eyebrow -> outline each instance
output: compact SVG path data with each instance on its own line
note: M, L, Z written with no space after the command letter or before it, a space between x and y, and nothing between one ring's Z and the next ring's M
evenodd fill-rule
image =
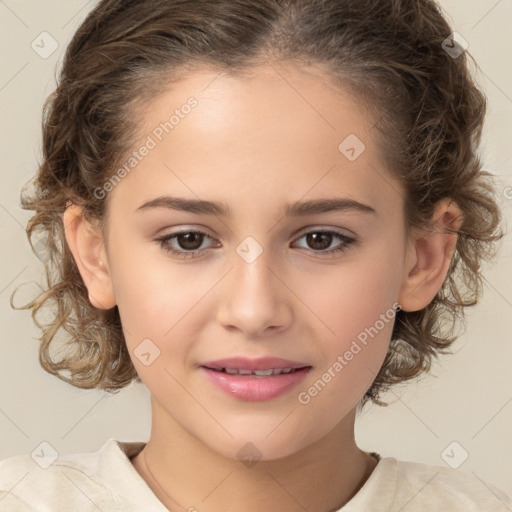
M209 201L166 196L161 196L144 203L135 210L136 212L145 211L156 208L166 208L196 214L214 215L224 217L232 217L232 212L229 206L223 203ZM376 210L368 205L349 198L327 198L302 202L298 201L290 204L285 204L284 215L295 217L331 212L354 211L377 214Z

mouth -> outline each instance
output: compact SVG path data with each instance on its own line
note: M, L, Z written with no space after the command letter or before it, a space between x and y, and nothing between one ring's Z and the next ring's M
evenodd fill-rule
M240 357L234 357L215 361L206 362L199 367L207 379L217 388L232 398L247 401L259 401L270 400L286 394L304 380L313 367L300 362L271 357L256 359L251 359Z
M293 368L289 367L285 368L271 368L263 370L255 370L239 368L218 368L205 366L201 366L203 367L220 373L225 373L231 375L251 376L256 377L266 377L284 374L288 374L307 369L311 368L311 366L306 366L299 368Z
M201 366L210 370L219 371L234 375L244 375L267 376L291 373L298 370L312 367L305 363L291 360L274 357L262 357L254 359L238 356L218 360L203 362Z

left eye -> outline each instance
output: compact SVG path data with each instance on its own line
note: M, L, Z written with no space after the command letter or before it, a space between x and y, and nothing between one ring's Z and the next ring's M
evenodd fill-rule
M161 237L156 240L165 251L180 257L193 257L198 252L205 238L213 239L205 233L198 231L181 231ZM357 240L337 232L324 230L315 230L303 234L299 239L306 238L307 243L317 247L310 250L317 253L328 254L344 251ZM326 250L322 250L331 245L333 239L337 239L341 242L332 249ZM174 248L171 243L175 238L182 250Z

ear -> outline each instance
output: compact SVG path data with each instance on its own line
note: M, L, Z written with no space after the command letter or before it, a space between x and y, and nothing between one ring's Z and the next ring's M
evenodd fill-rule
M103 236L100 229L86 220L83 213L83 208L71 203L66 209L63 215L63 220L67 244L73 256L81 276L88 291L89 300L94 307L101 309L110 309L116 305L104 243Z
M398 300L404 311L418 311L429 305L444 283L457 241L457 233L448 230L458 230L463 222L463 215L457 204L448 197L438 202L432 216L432 228L421 230L411 237L408 243L404 274Z

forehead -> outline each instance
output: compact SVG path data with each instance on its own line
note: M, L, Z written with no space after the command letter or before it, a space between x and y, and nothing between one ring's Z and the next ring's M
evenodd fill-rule
M239 140L256 138L263 143L277 134L284 136L290 134L286 140L296 136L298 141L305 128L309 128L309 140L319 140L327 132L340 137L347 128L365 138L367 130L372 128L374 121L359 101L346 90L334 86L328 75L319 69L294 67L288 64L267 63L242 73L222 71L205 68L198 68L186 74L180 73L180 79L171 83L165 91L145 103L144 110L138 113L144 120L146 134L159 122L170 117L176 110L180 110L191 97L198 101L187 124L198 134L215 132L217 142L225 135L231 135L232 130L237 130Z
M359 101L346 91L335 86L319 71L267 63L240 76L214 70L198 69L171 84L165 91L144 104L144 108L136 114L142 119L138 148L148 144L152 147L124 181L131 181L132 198L151 199L163 188L180 196L224 201L228 203L243 194L251 201L281 197L291 203L311 193L327 197L347 191L347 196L367 202L379 203L389 199L383 189L391 178L383 179L387 171L382 166L378 148L372 132L374 120Z

